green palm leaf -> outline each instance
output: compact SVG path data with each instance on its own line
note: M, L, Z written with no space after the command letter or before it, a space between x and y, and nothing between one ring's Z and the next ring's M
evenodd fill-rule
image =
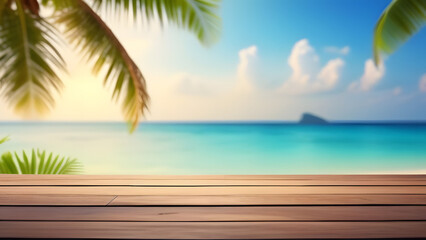
M45 151L41 152L37 150L37 152L33 149L30 155L28 155L24 151L20 157L16 152L13 154L9 152L4 153L1 157L0 162L0 174L79 174L82 170L82 165L77 161L79 160L59 156L59 155L54 156L52 153L48 153Z
M7 136L5 137L0 139L0 144L4 143L5 142L10 140L11 139Z
M9 1L3 0L4 1L0 1L0 24L3 18L3 12L9 7L7 6L11 3Z
M400 44L404 42L426 24L426 0L395 0L384 10L375 27L374 33L373 48L374 60L377 66L380 62L380 56L381 52L388 54L393 53Z
M76 0L71 2L67 8L63 8L59 13L56 21L65 28L66 35L73 44L80 49L87 59L94 62L93 71L97 75L103 68L106 72L104 80L105 85L111 82L114 85L113 98L117 100L123 97L123 111L126 119L130 124L130 130L133 131L146 110L149 99L146 87L145 79L137 66L108 26L102 20L84 1Z
M63 59L51 42L56 38L55 29L46 21L39 16L39 2L45 7L50 7L54 15L55 23L59 23L69 39L86 57L89 61L94 63L93 69L94 73L105 72L104 83L113 85L113 99L122 100L125 118L129 123L131 132L135 129L141 117L143 117L147 109L149 98L146 87L145 79L140 70L110 29L93 9L82 0L0 0L0 67L0 85L7 101L18 110L23 110L22 113L27 113L35 109L39 112L44 112L52 108L54 101L52 93L59 90L62 84L55 71L64 67ZM158 17L162 23L169 22L194 32L203 44L208 45L214 42L218 38L221 23L217 13L219 6L219 0L91 0L96 10L111 8L128 13L132 12L135 19L140 15L144 19L150 19Z
M135 20L138 15L145 17L148 21L157 15L162 24L167 21L176 25L194 32L200 41L205 45L209 45L218 40L221 27L221 21L218 15L220 0L94 0L94 8L98 10L103 8L106 9L123 10L127 13L132 13Z
M1 13L0 36L0 84L6 99L19 113L26 115L35 109L37 113L43 113L50 109L54 103L52 92L59 89L63 84L55 72L58 69L64 69L64 63L59 53L52 44L52 39L56 38L54 29L48 22L37 16L29 13L29 11L22 6L20 1L16 1L16 9L9 8L3 9Z

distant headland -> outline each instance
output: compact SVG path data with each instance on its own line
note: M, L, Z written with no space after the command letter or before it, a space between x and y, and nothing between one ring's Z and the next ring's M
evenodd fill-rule
M328 124L328 121L320 117L310 113L303 113L301 119L299 120L299 124L307 124L307 125L311 124L315 125L322 124Z

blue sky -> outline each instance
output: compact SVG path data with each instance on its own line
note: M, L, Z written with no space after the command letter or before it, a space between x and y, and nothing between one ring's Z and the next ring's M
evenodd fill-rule
M256 44L261 51L268 64L281 64L285 53L289 52L296 41L307 38L325 60L334 57L321 51L326 46L350 46L351 52L345 58L348 67L342 74L342 81L349 81L358 77L359 72L363 70L365 60L371 57L371 47L373 29L377 20L390 1L386 0L304 0L291 1L273 0L264 1L252 0L232 0L223 2L223 15L224 24L222 40L218 47L230 52L241 47ZM378 88L392 87L395 83L405 88L413 89L417 87L416 81L426 70L426 31L421 31L404 45L386 61L387 75Z
M152 100L147 120L185 121L224 120L296 120L306 110L334 120L426 120L426 29L422 30L385 60L384 65L376 68L371 64L372 50L372 34L375 23L390 1L384 0L223 0L220 13L223 27L219 42L208 48L202 46L192 34L170 25L161 30L158 24L130 26L127 21L118 21L112 18L105 19L122 42L147 78L148 88ZM66 87L57 101L57 107L44 119L55 121L99 121L122 120L119 105L110 102L110 89L102 89L101 78L91 75L89 67L70 49L64 49L64 54L69 62L70 75L63 75ZM11 111L1 105L0 120L21 120Z

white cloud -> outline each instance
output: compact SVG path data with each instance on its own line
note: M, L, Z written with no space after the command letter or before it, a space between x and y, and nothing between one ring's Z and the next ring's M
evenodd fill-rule
M311 59L316 62L318 61L318 57L315 55L314 50L309 44L308 40L306 39L302 39L295 44L290 55L288 59L288 63L292 69L293 73L290 79L292 81L293 81L297 82L301 84L307 84L310 78L310 75L305 73L303 70L303 57L313 58Z
M424 74L423 74L419 82L419 88L421 92L426 92L426 73Z
M172 78L172 85L173 91L179 94L186 95L194 95L205 96L211 94L213 89L204 81L199 78L200 77L193 76L187 73L181 73L174 75Z
M345 55L349 54L350 50L350 47L349 46L345 46L341 48L333 46L328 46L330 47L326 47L325 50L326 52L331 53Z
M374 86L378 84L379 82L383 77L385 73L385 68L383 64L381 64L377 68L372 59L369 59L365 62L364 73L359 81L354 82L349 86L349 90L354 91L367 91L371 90Z
M338 58L330 60L322 69L319 69L319 58L314 49L309 43L307 39L303 39L297 42L296 42L288 59L288 63L292 70L292 74L288 80L283 83L281 90L286 93L299 94L308 93L331 90L337 85L340 75L340 71L344 64L342 59Z
M318 81L313 85L317 86L314 88L321 89L326 89L324 90L332 89L337 83L339 78L339 74L338 70L344 65L344 61L342 59L338 58L336 59L330 60L327 64L321 71L318 75L317 77Z
M397 96L401 94L402 92L402 88L400 87L395 87L393 90L393 94Z
M250 47L240 50L238 54L239 54L239 63L237 69L237 78L238 78L236 87L237 91L247 93L253 92L254 88L253 84L255 75L256 75L254 69L255 61L257 57L257 47L254 45L250 46Z

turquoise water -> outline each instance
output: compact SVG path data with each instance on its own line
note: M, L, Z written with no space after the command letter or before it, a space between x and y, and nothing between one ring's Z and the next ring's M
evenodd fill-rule
M0 146L0 151L28 149L35 147L78 158L84 165L86 174L316 174L387 173L426 172L426 124L337 124L318 126L307 126L288 124L211 123L207 124L149 123L142 124L134 134L129 135L125 124L117 123L0 123L0 136L10 135L12 140Z

